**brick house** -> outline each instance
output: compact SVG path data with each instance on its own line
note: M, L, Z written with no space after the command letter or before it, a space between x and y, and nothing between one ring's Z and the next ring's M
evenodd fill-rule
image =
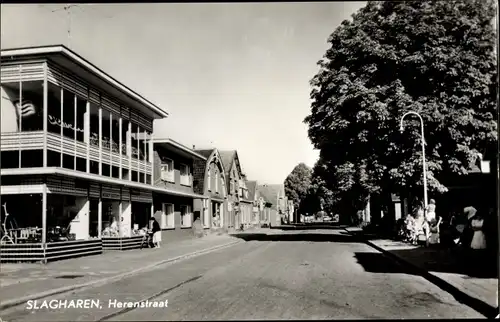
M243 224L243 227L248 227L252 220L251 220L253 208L253 201L249 197L248 189L246 185L246 176L242 170L238 155L236 150L230 151L220 151L220 153L223 164L225 170L228 199L229 227L233 227L238 230Z
M265 184L261 185L257 185L257 189L259 194L263 201L266 205L263 211L263 216L268 224L272 226L277 226L281 224L281 216L285 213L286 209L286 204L284 186L283 184Z
M231 227L228 211L228 202L226 184L226 172L219 152L216 148L207 150L195 150L196 153L205 157L205 160L200 159L194 160L193 183L194 192L201 195L204 195L207 199L195 201L194 206L195 213L199 213L201 218L202 226L206 229L226 229Z
M193 170L197 161L204 163L207 158L188 147L181 144L171 139L159 139L155 138L153 141L154 150L153 169L153 182L154 186L161 188L166 192L154 192L153 199L154 216L160 224L163 240L176 240L188 238L192 236L191 229L194 221L201 216L200 210L195 210L194 204L203 204L205 197L202 193L195 193L193 176Z

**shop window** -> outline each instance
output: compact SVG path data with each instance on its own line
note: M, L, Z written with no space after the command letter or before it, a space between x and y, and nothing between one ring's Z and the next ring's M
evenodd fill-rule
M66 154L63 154L63 168L74 170L75 166L75 163L74 156Z
M175 182L174 171L174 164L173 160L167 158L163 158L162 160L161 167L161 180L173 183Z
M2 169L11 168L19 168L19 152L21 151L2 151L1 154L0 161L1 167Z
M112 166L112 177L115 178L119 178L119 175L120 171L119 167Z
M165 229L170 228L174 228L175 226L174 208L173 204L169 204L165 203L162 206L161 229Z
M2 105L2 118L1 122L2 132L33 131L39 131L43 130L43 81L24 81L22 82L3 83L1 87Z
M77 157L76 160L76 169L77 171L86 172L86 159L81 158Z
M95 161L90 161L90 167L89 172L93 174L99 174L99 163Z
M180 206L181 216L181 227L191 227L192 225L192 217L191 206L187 205L182 205Z
M110 177L111 176L111 172L110 165L108 164L102 163L102 176Z
M180 184L188 186L191 185L190 178L190 169L189 165L184 164L180 164Z

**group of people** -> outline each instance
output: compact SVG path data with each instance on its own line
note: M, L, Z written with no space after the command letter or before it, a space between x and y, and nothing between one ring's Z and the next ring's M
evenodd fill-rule
M140 229L134 230L132 231L134 235L149 235L152 244L154 248L160 248L162 239L161 234L161 230L160 225L154 216L152 216L149 221L149 225ZM113 218L113 222L110 226L105 228L102 235L105 237L120 237L120 228L115 218ZM126 236L126 228L123 224L121 228L122 230L122 234ZM121 219L123 223L123 216Z
M463 215L452 216L446 223L443 223L442 217L436 217L436 203L434 199L431 199L427 208L419 207L415 216L408 214L404 221L403 226L400 232L404 240L413 244L417 244L421 242L428 246L432 244L445 244L449 241L449 244L460 245L472 249L486 249L486 237L483 228L484 218L474 207L470 206L463 209Z

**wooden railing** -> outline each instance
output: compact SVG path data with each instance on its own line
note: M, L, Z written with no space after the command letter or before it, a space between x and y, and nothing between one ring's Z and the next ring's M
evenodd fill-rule
M43 149L44 131L34 131L32 132L13 132L1 133L0 147L2 151L7 151L30 150L39 150Z

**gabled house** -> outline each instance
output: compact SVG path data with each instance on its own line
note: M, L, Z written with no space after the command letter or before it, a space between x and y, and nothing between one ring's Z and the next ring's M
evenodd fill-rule
M250 225L252 215L253 201L249 199L248 189L246 186L246 175L243 173L238 155L236 150L231 151L220 151L221 158L225 169L228 198L229 226L238 229L246 227Z
M257 189L260 196L266 204L264 211L264 216L269 225L273 226L277 226L281 224L281 217L285 214L286 208L285 192L283 184L265 184L261 185L257 185Z
M195 202L194 206L195 212L199 212L202 225L205 229L226 229L230 227L230 219L228 211L228 199L226 171L225 171L221 156L218 150L214 148L206 150L195 150L196 153L205 157L205 160L198 159L194 161L193 186L194 192L205 196L204 201Z
M262 197L261 199L257 189L257 185L258 185L257 181L248 181L247 180L246 185L248 189L249 197L248 199L251 200L253 205L252 210L252 214L251 225L255 226L259 226L261 222L262 214L262 213L264 209L264 203Z

